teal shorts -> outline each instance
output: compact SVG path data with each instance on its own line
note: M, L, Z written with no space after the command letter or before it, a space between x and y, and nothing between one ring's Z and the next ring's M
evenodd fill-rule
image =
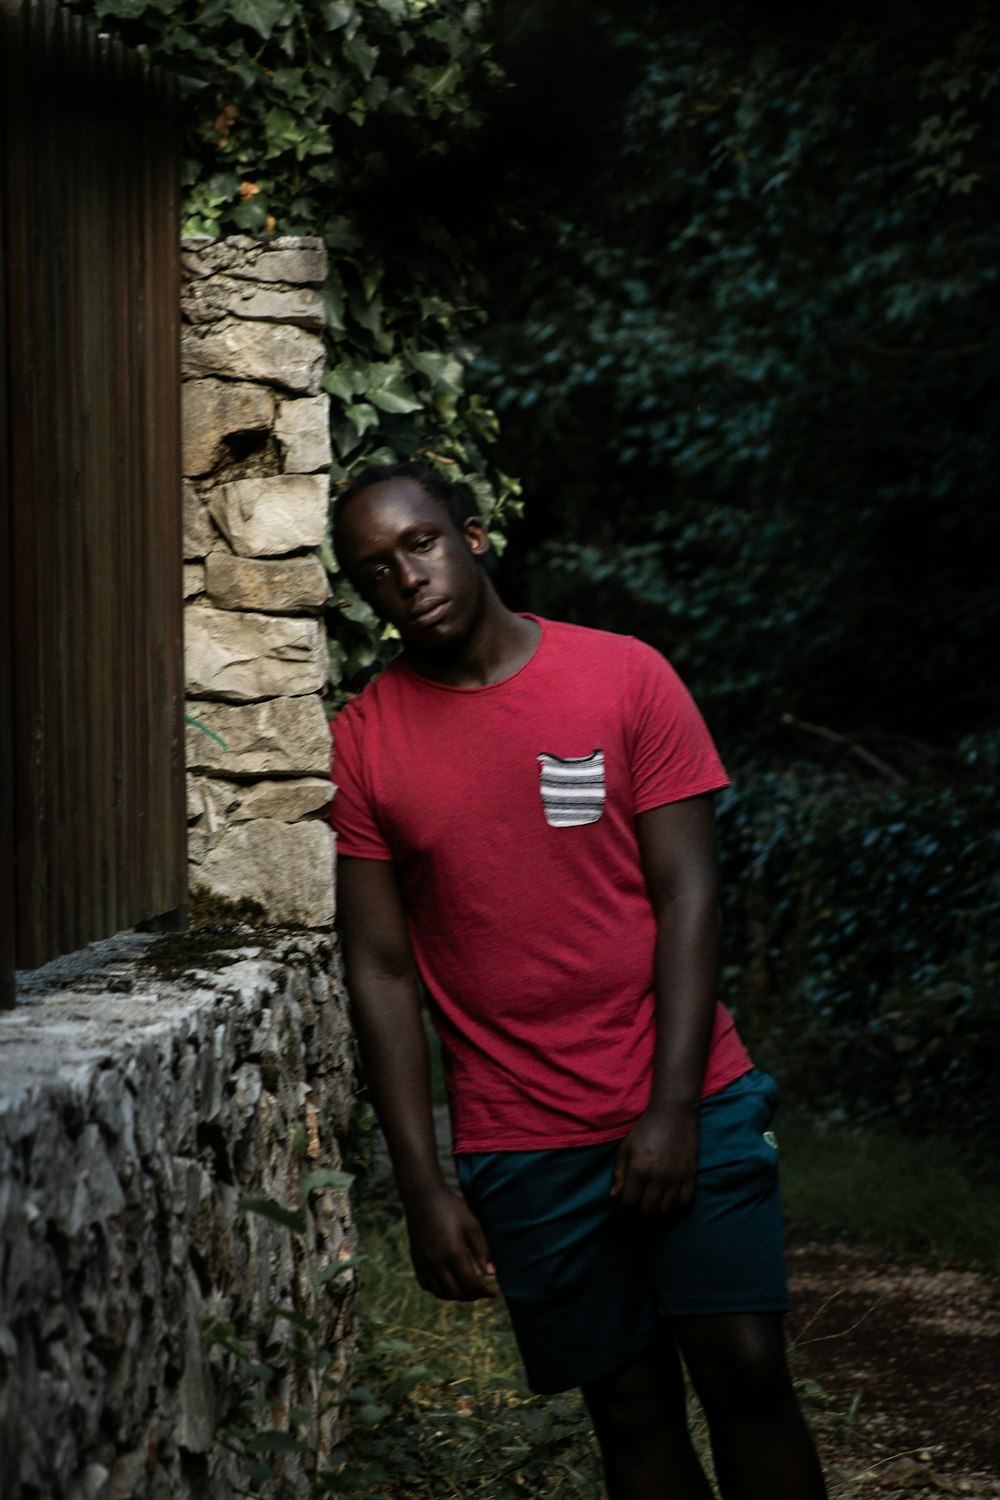
M461 1154L456 1160L460 1187L484 1229L532 1390L546 1394L582 1385L627 1363L664 1334L664 1320L699 1315L787 1311L776 1141L771 1128L778 1091L772 1078L754 1069L702 1102L699 1114L699 1167L695 1194L690 1207L667 1217L650 1217L618 1206L609 1194L619 1141L581 1148Z

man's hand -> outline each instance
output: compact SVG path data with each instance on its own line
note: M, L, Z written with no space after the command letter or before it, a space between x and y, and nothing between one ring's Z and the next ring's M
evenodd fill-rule
M698 1106L680 1105L646 1112L623 1140L617 1156L611 1192L623 1207L635 1209L644 1214L665 1214L686 1208L692 1200L697 1172Z
M466 1301L499 1296L497 1288L482 1278L495 1275L484 1233L478 1221L462 1198L443 1185L438 1189L423 1194L415 1201L406 1205L407 1222L411 1255L418 1282L425 1289L441 1299Z

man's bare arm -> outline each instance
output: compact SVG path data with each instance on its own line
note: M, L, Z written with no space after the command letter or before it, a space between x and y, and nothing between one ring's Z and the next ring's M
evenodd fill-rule
M647 1212L666 1212L686 1206L693 1195L697 1166L698 1110L717 1000L719 932L718 881L712 799L701 795L639 814L636 823L644 874L657 922L654 981L656 1034L652 1087L648 1108L621 1145L613 1190L623 1204Z
M396 877L391 862L343 858L338 861L338 924L342 934L347 982L358 1040L377 1115L386 1136L398 1189L406 1213L412 1258L420 1285L441 1298L464 1301L496 1294L481 1273L493 1274L483 1229L462 1199L448 1188L439 1168L431 1101L427 1047L421 1018L418 981Z

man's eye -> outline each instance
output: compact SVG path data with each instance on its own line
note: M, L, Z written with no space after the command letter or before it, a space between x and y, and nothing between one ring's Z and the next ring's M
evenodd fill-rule
M419 552L428 552L433 545L435 539L430 536L418 538L413 544L413 550Z
M383 564L371 570L369 577L369 581L373 583L379 582L388 575L388 567Z

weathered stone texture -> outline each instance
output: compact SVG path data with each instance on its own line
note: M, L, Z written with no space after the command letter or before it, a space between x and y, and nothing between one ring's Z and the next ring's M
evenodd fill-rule
M332 797L332 786L328 777L318 777L246 783L220 778L189 775L187 788L188 850L192 866L200 866L234 823L263 819L292 823L321 814L328 806ZM200 870L192 873L192 882L202 878Z
M228 316L266 322L282 322L312 329L323 328L325 321L325 311L321 295L310 287L261 287L245 281L222 275L187 283L182 295L182 312L186 321L193 323L209 323Z
M250 383L203 379L186 382L182 388L183 468L185 475L195 477L208 474L227 456L226 440L237 434L268 431L274 422L275 402L272 392L266 387Z
M323 608L330 594L326 571L316 556L284 560L246 559L219 549L207 559L204 574L204 588L213 604L222 609L235 610L265 610L275 613L317 612Z
M283 243L277 239L259 258L242 260L233 267L233 274L249 280L321 285L326 278L328 267L327 253L321 242L304 238L294 242L290 237Z
M192 598L204 592L205 588L205 565L200 562L184 562L183 567L183 596L185 600Z
M283 451L285 473L310 473L331 467L332 451L329 420L329 396L315 397L280 402L274 431Z
M228 1318L262 1358L274 1321L265 1309L275 1303L306 1308L304 1282L287 1232L236 1208L241 1195L297 1203L301 1158L292 1144L304 1126L314 1165L340 1165L338 1139L346 1127L350 1096L344 1010L332 982L331 944L319 934L287 935L220 955L222 967L169 981L140 958L149 938L116 939L119 955L102 967L79 964L69 985L57 977L66 960L21 979L22 1006L0 1015L0 1468L4 1500L160 1500L233 1500L245 1481L213 1434L225 1421L246 1420L237 1403L253 1390L237 1362L204 1344L206 1318ZM321 1259L340 1262L350 1257L350 1209L344 1192L326 1192L314 1198ZM342 1372L348 1356L353 1272L347 1270L321 1304L325 1340ZM307 1500L308 1485L296 1460L267 1492L272 1500ZM285 1390L284 1399L301 1400L303 1391Z
M183 551L185 560L197 560L203 558L219 540L219 534L212 521L208 508L195 485L185 479L183 486Z
M321 294L306 287L283 289L273 287L256 289L245 287L232 299L229 309L234 316L268 322L281 322L312 329L322 329L325 325L325 311Z
M232 824L191 874L197 885L229 900L253 899L262 906L271 922L317 927L331 926L334 919L333 833L326 823L314 819L290 824L270 817Z
M332 800L333 790L330 778L324 777L286 781L261 781L248 788L233 819L279 819L285 822L294 822L327 808Z
M216 376L238 380L255 380L267 382L283 389L310 394L320 393L325 356L323 343L320 335L286 324L262 323L229 318L205 325L186 325L182 333L182 373L184 377Z
M228 823L258 818L275 818L285 822L294 822L325 808L332 800L332 784L327 777L294 778L246 783L221 778L191 776L188 786L187 801L189 818L204 817L212 832Z
M188 695L236 701L246 701L319 692L327 680L325 638L320 621L306 618L217 610L196 604L185 608L185 668Z
M235 236L220 240L192 236L182 242L182 265L186 278L198 278L224 273L253 281L320 285L326 278L328 266L327 252L321 241L310 237L280 236L268 241L258 240L250 236Z
M258 478L249 478L221 485L213 492L209 505L211 515L236 553L245 556L279 556L302 548L319 546L325 535L329 489L326 476L298 474Z
M193 724L186 729L186 756L188 771L242 777L277 776L327 776L331 761L331 737L321 703L317 697L284 698L238 706L203 701L192 705L193 713L225 743L221 744Z

